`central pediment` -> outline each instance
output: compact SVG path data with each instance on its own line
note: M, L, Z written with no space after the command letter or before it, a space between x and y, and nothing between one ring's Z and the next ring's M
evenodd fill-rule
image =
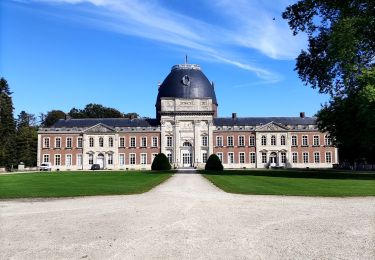
M279 124L272 122L266 124L265 125L257 126L255 130L258 131L262 131L266 132L268 131L277 132L288 131L289 129L289 128Z
M104 124L100 123L98 124L93 126L89 128L84 131L86 133L114 133L116 132L115 129L112 128Z

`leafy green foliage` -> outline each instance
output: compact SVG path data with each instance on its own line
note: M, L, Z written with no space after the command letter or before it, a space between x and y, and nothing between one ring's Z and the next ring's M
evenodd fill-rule
M138 117L138 114L134 113L123 114L123 113L116 109L108 107L102 106L104 105L90 103L90 104L86 105L85 108L81 109L73 108L69 111L68 115L72 118L119 118L134 117L134 118Z
M37 131L36 120L34 115L26 113L25 111L21 111L20 115L18 116L17 125L16 145L17 157L17 163L23 162L27 166L36 166L37 162Z
M151 169L154 170L170 170L171 168L171 166L168 159L164 153L160 153L156 155L152 163Z
M302 32L306 33L308 37L308 50L302 50L297 59L296 68L300 77L306 84L318 89L320 93L327 93L331 95L331 99L317 114L319 127L323 131L328 131L335 140L340 149L340 160L375 162L374 147L375 132L374 127L375 123L374 119L375 111L374 100L375 62L375 1L365 0L334 1L330 0L301 0L287 7L283 14L283 18L288 20L289 25L295 34Z
M221 161L217 155L215 154L211 154L208 159L205 166L205 170L212 171L223 171L223 166Z
M10 90L7 82L3 77L0 80L0 166L10 168L11 166L16 164L16 152L15 148L16 128L16 124L13 115L13 104Z
M48 112L47 113L44 117L44 115L42 115L42 125L45 127L50 127L56 123L59 119L65 119L66 117L66 113L60 110L52 110Z

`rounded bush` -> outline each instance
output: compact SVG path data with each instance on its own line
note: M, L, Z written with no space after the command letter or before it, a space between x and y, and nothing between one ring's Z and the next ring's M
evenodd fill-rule
M217 155L215 154L211 154L208 159L205 166L205 170L214 171L221 171L223 170L223 166L221 161Z
M164 153L160 153L156 155L152 163L151 169L154 170L170 170L171 168L171 166L168 159Z

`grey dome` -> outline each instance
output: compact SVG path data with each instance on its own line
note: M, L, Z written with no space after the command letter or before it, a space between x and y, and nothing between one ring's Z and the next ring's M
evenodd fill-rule
M172 67L171 71L160 86L159 89L156 104L157 108L160 104L160 99L164 97L187 98L212 98L213 104L217 105L216 95L215 94L214 87L203 73L198 65L190 64L183 64L181 65L176 65Z

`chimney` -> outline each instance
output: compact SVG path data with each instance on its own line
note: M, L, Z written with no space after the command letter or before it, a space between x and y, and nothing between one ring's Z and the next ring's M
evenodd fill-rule
M237 113L232 113L232 118L233 120L237 120Z
M135 115L134 114L130 114L129 117L129 119L133 120L134 118L135 120Z
M300 112L300 118L305 118L305 112Z

